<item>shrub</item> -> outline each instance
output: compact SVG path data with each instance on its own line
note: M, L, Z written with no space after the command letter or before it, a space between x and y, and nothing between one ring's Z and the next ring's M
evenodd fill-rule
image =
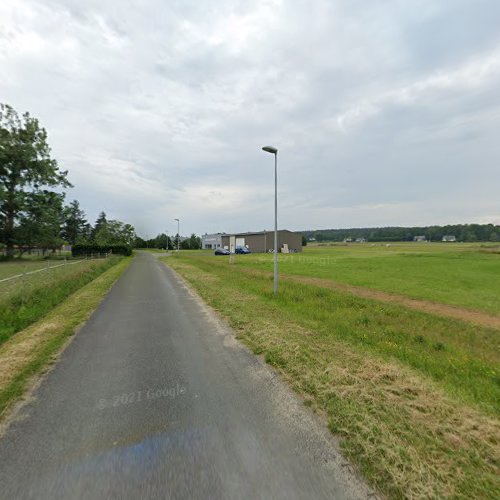
M72 247L72 256L78 256L96 254L106 254L110 252L116 255L122 255L129 256L132 254L132 250L131 246L127 245L108 245L86 244L77 244Z

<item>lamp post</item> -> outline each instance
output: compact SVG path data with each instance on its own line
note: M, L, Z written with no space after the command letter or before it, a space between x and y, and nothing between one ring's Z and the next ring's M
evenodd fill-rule
M278 151L275 147L271 146L263 146L263 151L274 154L275 162L275 210L274 233L274 295L277 296L278 292L278 241L277 218L277 155Z
M165 231L167 240L166 250L168 253L169 247L169 241L168 230Z
M180 222L179 218L176 218L173 220L177 221L178 226L177 239L177 252L179 252L180 234Z

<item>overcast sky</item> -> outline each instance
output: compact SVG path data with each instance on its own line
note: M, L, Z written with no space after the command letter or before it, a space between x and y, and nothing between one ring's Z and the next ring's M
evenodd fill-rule
M268 143L278 147L280 228L300 229L479 222L500 223L500 2L496 0L256 0L248 1L204 0L0 0L0 100L39 118L48 131L53 154L76 187L68 192L67 200L78 199L93 222L99 211L133 224L141 235L150 236L164 230L175 231L174 217L181 217L181 233L261 230L273 227L274 158L260 149Z

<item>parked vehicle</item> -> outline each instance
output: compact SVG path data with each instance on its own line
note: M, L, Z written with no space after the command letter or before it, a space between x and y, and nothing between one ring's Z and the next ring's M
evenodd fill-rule
M229 255L230 253L230 251L226 249L222 248L217 248L214 253L216 255Z
M235 252L237 254L250 254L251 252L248 248L244 247L236 247Z

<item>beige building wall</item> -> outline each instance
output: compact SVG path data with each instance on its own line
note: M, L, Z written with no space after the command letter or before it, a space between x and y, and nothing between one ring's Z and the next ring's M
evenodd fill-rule
M233 235L236 239L240 241L244 238L245 244L251 252L258 253L268 252L274 250L274 231L265 231L267 232L251 233L240 233ZM302 252L302 234L286 230L278 230L278 247L281 251L283 244L287 244L290 251L297 252ZM230 241L230 236L225 234L222 238L222 246L229 249Z

